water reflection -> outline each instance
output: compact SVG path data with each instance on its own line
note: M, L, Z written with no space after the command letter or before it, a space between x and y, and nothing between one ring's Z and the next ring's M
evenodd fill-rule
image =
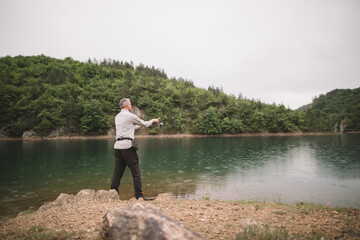
M338 136L290 137L269 137L185 139L160 139L156 142L148 142L148 138L142 141L143 151L151 155L142 159L144 168L159 173L151 176L156 181L193 183L192 187L186 187L186 192L181 194L187 197L198 198L202 196L209 195L213 198L232 200L238 199L277 200L288 202L310 201L332 205L359 207L360 200L359 183L360 170L359 159L359 135L342 135Z
M330 137L319 137L315 138L310 142L309 147L314 150L314 154L313 158L317 159L319 174L326 176L327 175L336 176L337 178L344 179L354 178L356 179L360 178L360 139L358 134L350 134L346 135L341 135Z
M216 199L234 200L241 199L268 200L266 201L280 200L286 202L310 201L333 205L360 207L360 134L350 134L348 135L300 137L248 137L167 139L138 139L140 161L143 179L143 189L148 196L155 196L160 193L169 192L180 197L200 198L206 196ZM61 192L75 193L84 188L101 189L109 189L114 163L113 140L87 140L89 141L0 142L0 191L1 215L33 206L37 207L44 202L55 199ZM120 186L121 199L128 199L133 196L132 179L127 169Z

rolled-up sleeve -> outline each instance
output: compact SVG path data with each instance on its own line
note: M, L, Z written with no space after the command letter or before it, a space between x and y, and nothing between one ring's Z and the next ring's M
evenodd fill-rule
M135 130L137 130L143 127L150 127L152 125L152 121L151 120L149 121L145 121L140 118L137 116L133 114L133 122L135 126Z

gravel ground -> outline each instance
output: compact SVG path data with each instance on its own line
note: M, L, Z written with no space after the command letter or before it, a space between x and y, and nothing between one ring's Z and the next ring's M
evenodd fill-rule
M117 194L111 191L101 190L97 192L93 190L82 190L76 195L61 194L56 200L41 207L36 212L22 211L16 218L2 219L0 226L0 239L100 239L99 230L99 223L107 212L115 208L131 206L137 202L151 205L161 210L167 215L183 223L195 231L210 239L240 239L245 235L258 239L264 239L266 234L272 234L272 239L276 236L288 236L288 239L360 239L360 209L344 208L330 208L319 205L303 203L297 204L266 203L247 201L234 201L179 199L174 198L169 194L161 194L153 201L148 201L132 199L124 201L119 200Z

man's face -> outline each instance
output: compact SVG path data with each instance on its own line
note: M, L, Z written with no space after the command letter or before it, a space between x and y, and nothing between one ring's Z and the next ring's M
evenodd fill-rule
M131 111L131 107L132 107L130 99L127 104L129 111Z

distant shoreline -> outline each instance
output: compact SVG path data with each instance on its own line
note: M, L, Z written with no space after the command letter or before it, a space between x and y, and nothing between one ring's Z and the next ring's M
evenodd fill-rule
M281 137L286 136L314 136L337 135L341 135L344 133L334 132L293 132L291 133L252 133L230 134L219 134L215 135L197 134L165 134L151 135L147 134L147 135L143 134L135 135L135 139L144 138L193 138L216 137L266 137L277 136ZM111 139L115 139L115 135L99 135L93 136L71 135L64 135L66 136L49 137L45 137L35 136L23 138L19 137L11 138L13 137L0 137L0 141L41 141L64 140L92 140ZM344 134L360 133L360 132L348 132Z

